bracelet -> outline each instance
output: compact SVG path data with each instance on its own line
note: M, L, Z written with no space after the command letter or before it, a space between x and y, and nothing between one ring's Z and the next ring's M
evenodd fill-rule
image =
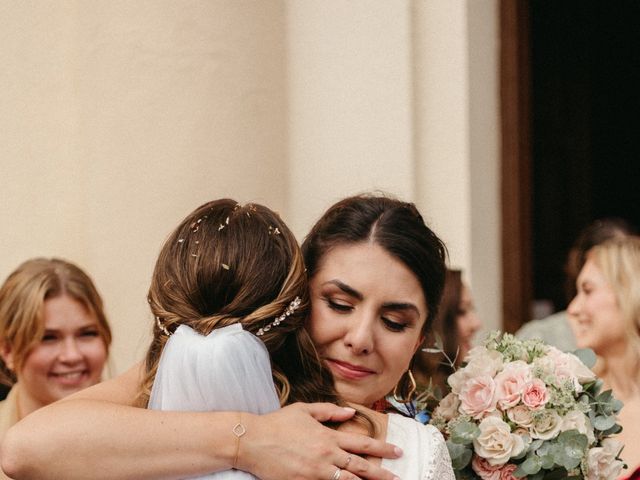
M240 446L240 439L246 432L245 426L241 423L242 419L242 414L243 413L239 412L238 419L238 423L236 423L232 429L232 433L236 436L236 445L234 458L232 466L233 469L236 469L238 458Z

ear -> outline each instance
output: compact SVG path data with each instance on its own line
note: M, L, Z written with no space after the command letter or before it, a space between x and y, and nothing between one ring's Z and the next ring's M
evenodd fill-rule
M0 343L0 356L6 365L10 370L14 371L14 358L11 344L7 341Z

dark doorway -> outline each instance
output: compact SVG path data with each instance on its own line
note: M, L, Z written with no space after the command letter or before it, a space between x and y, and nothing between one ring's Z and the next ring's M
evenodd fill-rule
M536 0L530 2L532 168L533 182L532 215L533 298L550 300L554 310L565 309L563 264L570 246L580 230L595 219L607 216L622 217L637 225L640 221L640 124L638 120L640 103L640 2L630 0L613 3L593 0L566 0L558 1Z
M532 316L532 299L547 300L554 311L566 307L563 266L569 247L581 229L595 219L607 216L623 217L637 228L640 223L640 130L636 116L640 109L640 16L640 1L620 0L614 3L591 0L532 1L501 0L501 84L503 151L503 239L504 321L506 330L513 331Z

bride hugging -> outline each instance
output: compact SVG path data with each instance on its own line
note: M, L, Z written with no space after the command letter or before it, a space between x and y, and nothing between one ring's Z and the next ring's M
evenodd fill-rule
M266 480L286 478L308 480L394 479L454 479L446 447L437 430L396 414L385 415L369 409L391 391L404 398L412 392L409 365L435 312L441 294L444 277L444 245L425 225L415 206L385 197L365 196L344 199L329 210L314 227L304 243L304 262L292 233L274 212L257 204L241 206L230 200L213 201L195 210L175 230L160 252L148 298L155 321L154 336L145 363L116 378L34 413L10 431L3 447L2 466L13 478L180 478L207 475L251 475ZM353 409L339 407L346 401L358 409L354 419L336 431L317 422L343 422L353 416ZM401 446L404 454L385 442L381 438ZM135 408L146 407L187 411L181 412ZM307 289L304 263L311 283Z

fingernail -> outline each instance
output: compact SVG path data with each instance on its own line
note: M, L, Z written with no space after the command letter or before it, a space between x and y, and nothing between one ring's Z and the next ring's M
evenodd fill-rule
M348 407L342 407L344 410L350 413L355 413L356 410L354 408Z
M398 477L394 477L393 480L402 480Z
M399 457L403 455L403 450L400 448L396 446L395 448L394 446L394 453L395 453L397 457ZM400 480L400 479L396 477L394 480Z

